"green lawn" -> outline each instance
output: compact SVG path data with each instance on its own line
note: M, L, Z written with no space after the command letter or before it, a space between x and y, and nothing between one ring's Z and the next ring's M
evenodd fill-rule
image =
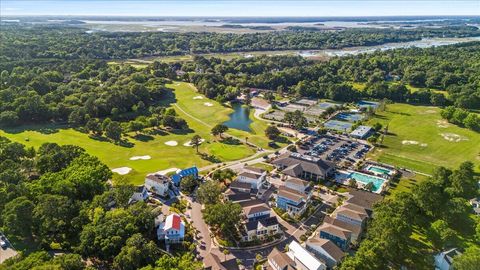
M386 112L378 112L376 116L368 121L369 125L378 122L389 125L389 135L386 136L382 147L378 147L369 157L379 161L429 174L431 173L436 166L443 166L452 168L456 167L462 162L468 160L473 162L477 165L480 164L479 150L478 145L480 145L480 134L470 130L447 123L440 117L440 108L428 106L417 106L405 104L392 104L387 106Z
M133 169L126 177L134 184L142 184L145 174L174 167L179 168L195 165L201 167L211 163L197 156L194 148L182 145L191 139L194 134L198 134L206 140L199 148L200 152L212 154L224 161L231 161L247 157L254 154L255 150L243 144L235 145L222 143L219 139L210 135L210 129L213 125L227 121L229 113L233 111L231 108L223 106L217 102L206 98L196 92L193 86L186 83L173 83L170 87L174 89L175 100L173 106L179 115L188 122L191 132L179 134L169 133L158 135L147 135L146 139L138 140L131 133L128 140L135 145L131 147L118 146L110 142L96 140L89 138L87 134L82 133L73 129L60 126L47 125L29 126L13 130L0 130L0 135L29 146L37 147L46 142L54 142L60 144L75 144L81 146L89 153L98 157L111 168L128 167ZM262 129L266 124L258 120L254 120L252 127L256 134L241 131L231 130L231 133L243 138L246 136L266 147L268 141L265 137ZM129 160L132 156L151 155L151 160ZM178 141L178 146L168 146L164 144L168 141ZM192 99L197 96L202 96L204 99ZM206 102L210 103L214 106L204 106ZM193 118L186 114L190 114Z

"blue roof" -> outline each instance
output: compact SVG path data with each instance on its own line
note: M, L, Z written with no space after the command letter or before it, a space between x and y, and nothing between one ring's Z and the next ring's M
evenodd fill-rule
M198 172L198 168L195 166L189 168L181 170L181 171L175 174L171 177L173 182L176 184L178 184L181 180L183 178L187 176L192 175L197 176L199 171Z

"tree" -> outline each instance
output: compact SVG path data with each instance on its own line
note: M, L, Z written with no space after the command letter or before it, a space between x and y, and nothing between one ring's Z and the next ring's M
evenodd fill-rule
M275 98L274 94L271 92L269 91L264 94L264 98L271 104L274 102Z
M197 154L199 153L198 148L199 146L202 142L202 138L200 137L201 136L196 134L196 135L193 136L191 140L190 144L196 148L196 152Z
M227 169L221 170L216 170L212 173L211 177L212 179L217 181L232 180L236 175L236 174L232 169L228 168Z
M352 179L349 180L348 185L349 187L356 188L358 187L358 184L356 180L352 178Z
M140 269L142 270L199 270L203 268L202 262L196 261L194 257L193 253L185 253L180 256L174 256L164 255L157 260L155 267L149 266Z
M201 184L197 191L197 197L200 203L207 205L212 204L218 203L220 201L220 197L222 192L221 187L216 182L212 181L208 181L202 184Z
M293 112L286 112L284 117L284 121L288 123L291 126L298 130L303 128L307 126L308 125L308 121L307 120L301 111L297 110Z
M41 197L33 210L33 218L35 227L36 235L40 237L43 242L48 245L52 242L60 243L63 246L68 237L72 237L72 226L70 223L75 216L77 211L78 211L67 197L58 195L45 194Z
M461 197L467 199L471 199L477 195L477 180L474 178L473 163L469 161L464 162L460 165L458 170L454 170L452 174L449 179L451 183L450 187L447 188L447 192L453 197Z
M222 134L228 130L228 127L225 125L222 124L218 124L214 126L211 130L211 134L215 136L220 135L221 138L222 136Z
M136 120L129 122L129 126L128 126L130 131L132 131L138 134L138 132L142 130L145 127L143 123L137 120Z
M370 191L370 192L373 191L374 187L374 186L373 182L371 182L367 183L364 187L364 189Z
M126 241L126 245L122 247L120 253L114 258L113 265L113 269L124 270L135 270L145 266L149 265L153 266L161 254L160 250L154 242L146 240L141 234L138 233L133 235Z
M121 138L122 129L119 123L115 121L111 121L105 128L105 135L109 138L115 141L119 141Z
M207 224L219 230L220 233L225 237L230 237L236 234L236 227L240 224L241 218L242 209L240 205L236 203L229 202L225 203L218 203L211 205L207 205L204 214L204 218Z
M96 118L92 118L88 120L85 127L88 131L92 132L96 135L101 135L102 131L101 125L98 119Z
M19 118L16 112L14 111L4 111L0 113L0 126L14 126L18 123L19 119Z
M5 231L7 234L19 237L31 237L31 230L33 221L32 216L32 212L35 205L26 197L22 196L14 199L6 204L3 211L2 215L2 219Z
M190 175L181 179L180 186L181 190L188 195L192 193L197 185L197 181L194 176Z
M272 125L269 125L265 130L265 135L271 140L275 140L281 134L280 130L276 127Z
M455 231L450 228L446 221L441 220L437 220L433 222L427 232L427 236L435 247L440 250L454 246L457 240L457 235Z
M480 249L476 246L472 246L468 248L467 248L465 252L461 255L455 257L453 261L452 268L458 270L476 270L480 264Z

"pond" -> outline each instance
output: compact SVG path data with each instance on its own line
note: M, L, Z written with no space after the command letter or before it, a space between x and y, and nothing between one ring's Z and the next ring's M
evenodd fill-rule
M226 125L228 127L245 131L250 132L251 130L249 126L253 122L250 118L250 109L246 106L242 106L242 104L238 103L232 103L232 108L235 110L229 115L230 119L222 124Z

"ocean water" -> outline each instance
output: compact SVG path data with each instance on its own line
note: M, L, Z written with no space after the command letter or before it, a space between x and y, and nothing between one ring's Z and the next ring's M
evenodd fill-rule
M279 16L299 16L303 17L312 16L384 16L407 15L415 16L428 15L480 15L480 0L460 0L456 1L446 0L442 1L426 0L419 1L415 0L373 0L368 1L354 0L347 1L343 0L332 1L322 0L299 1L275 0L245 1L233 0L229 1L179 0L175 1L169 0L140 0L136 1L128 0L101 0L2 0L0 7L1 16L33 15L112 16L235 16L258 17Z

